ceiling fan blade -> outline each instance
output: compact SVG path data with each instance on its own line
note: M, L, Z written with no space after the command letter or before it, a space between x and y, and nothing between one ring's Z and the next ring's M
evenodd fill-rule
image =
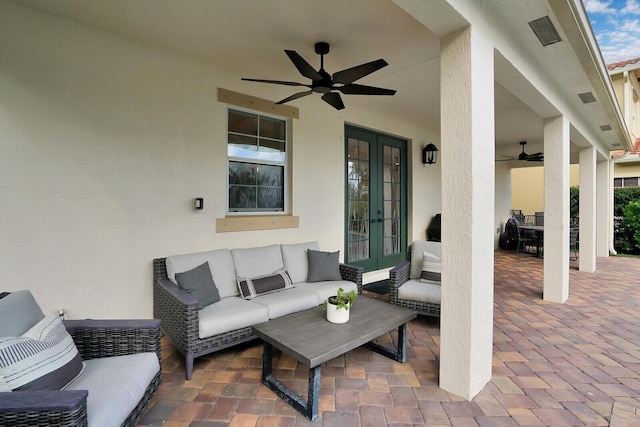
M334 83L341 83L347 85L388 65L388 64L383 58L370 62L334 73L332 78Z
M396 90L387 89L383 88L361 85L355 84L347 84L347 85L340 87L335 88L344 94L367 95L394 95L396 92Z
M314 81L322 80L322 76L303 58L296 52L292 50L285 50L285 52L290 59L301 74L306 77Z
M241 78L241 80L246 81L258 82L275 84L291 86L303 86L308 87L310 86L302 83L286 81L272 80L257 79L245 78Z
M280 101L276 102L276 104L282 104L299 98L312 94L313 92L314 91L311 90L307 91L299 92L288 97Z
M540 152L532 154L528 155L527 154L526 160L529 161L543 161L544 159L543 153Z
M335 92L329 92L324 94L321 98L326 102L338 110L344 109L345 107L341 98L339 94Z

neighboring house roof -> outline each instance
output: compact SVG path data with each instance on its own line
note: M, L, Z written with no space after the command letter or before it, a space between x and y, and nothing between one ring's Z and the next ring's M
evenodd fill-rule
M640 65L640 58L634 58L636 59L632 59L618 62L609 64L608 63L607 68L610 72L618 68L621 68L636 64Z

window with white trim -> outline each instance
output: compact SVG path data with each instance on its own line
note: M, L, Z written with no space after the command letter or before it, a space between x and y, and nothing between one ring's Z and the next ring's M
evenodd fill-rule
M287 120L281 117L269 116L257 112L228 108L228 183L227 212L231 214L236 213L265 214L286 213L286 197L288 185L287 160Z
M614 178L614 188L633 187L637 187L639 182L639 177L626 177L624 178Z

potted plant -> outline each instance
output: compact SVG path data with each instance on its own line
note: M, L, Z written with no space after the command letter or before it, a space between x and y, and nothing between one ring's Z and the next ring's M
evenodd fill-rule
M354 289L346 293L342 287L337 290L337 295L329 297L328 300L324 301L323 306L327 312L327 320L332 323L346 323L349 319L349 309L357 297L357 293Z

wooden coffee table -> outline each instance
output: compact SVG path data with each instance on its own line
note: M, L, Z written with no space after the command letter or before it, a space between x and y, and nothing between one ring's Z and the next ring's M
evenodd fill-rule
M262 382L284 400L311 420L316 420L318 413L318 399L320 384L320 365L325 362L363 345L370 349L402 363L406 361L406 323L416 317L415 311L359 295L350 311L350 320L344 324L332 324L326 320L326 313L321 306L279 318L253 326L254 333L264 341ZM273 346L309 367L309 380L307 401L272 376ZM370 341L398 327L398 340L396 350Z

